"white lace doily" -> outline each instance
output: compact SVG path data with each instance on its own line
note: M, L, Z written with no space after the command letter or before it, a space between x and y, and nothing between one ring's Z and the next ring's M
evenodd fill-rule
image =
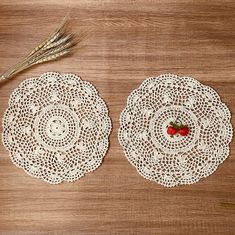
M128 98L127 106L123 111L120 118L119 140L130 163L134 165L139 173L144 177L161 184L167 187L171 187L182 184L191 184L196 182L202 178L208 176L214 172L220 163L221 163L229 156L229 144L232 138L232 126L230 122L231 116L229 110L225 104L221 102L219 95L210 87L203 85L193 78L187 77L180 77L170 74L165 74L155 78L150 78L144 81L139 88L133 91ZM185 136L169 136L166 131L170 122L175 120L179 116L182 122L188 125L190 129L189 135Z
M3 141L4 145L9 152L13 163L22 168L30 175L36 177L41 178L47 182L53 184L61 183L63 181L73 181L78 179L86 173L93 171L100 165L105 154L108 148L108 139L111 129L111 122L108 116L108 110L104 102L98 95L97 91L89 82L83 81L77 76L73 74L61 74L53 72L48 72L37 78L31 78L22 82L18 88L14 90L9 101L9 106L5 113L3 121Z

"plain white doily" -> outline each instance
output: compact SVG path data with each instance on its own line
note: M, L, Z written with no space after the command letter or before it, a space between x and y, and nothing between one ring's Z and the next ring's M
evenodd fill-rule
M73 74L61 74L54 72L47 72L38 77L25 80L12 92L9 102L9 106L6 111L3 120L3 144L10 153L10 157L14 164L24 169L30 175L42 179L51 184L57 184L66 181L73 181L78 179L85 174L94 170L100 166L108 148L109 143L108 138L111 131L111 123L105 102L100 98L97 91L91 83L82 80L77 76Z

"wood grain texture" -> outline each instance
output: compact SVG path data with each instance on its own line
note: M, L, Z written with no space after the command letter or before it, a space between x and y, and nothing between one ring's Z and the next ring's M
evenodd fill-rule
M0 73L18 61L39 42L50 34L58 25L64 16L69 13L72 31L79 33L87 32L87 36L81 43L77 52L71 57L39 66L21 74L11 81L0 87L0 117L2 118L10 94L25 78L39 75L45 71L71 72L79 74L83 79L93 83L107 103L113 123L113 129L110 139L110 148L101 167L92 173L73 183L65 183L58 185L49 185L38 179L30 177L13 165L6 150L0 143L0 235L97 235L168 234L180 235L217 234L229 235L235 234L235 207L227 207L225 203L235 203L235 141L231 142L231 155L218 169L214 174L194 185L184 186L168 189L142 178L127 161L117 139L120 112L124 108L128 94L139 85L145 78L167 72L195 77L204 84L211 86L218 91L222 99L229 107L233 115L233 126L235 122L235 102L234 98L235 88L235 0L216 0L212 1L202 0L135 0L79 0L75 1L55 0L32 1L0 0Z

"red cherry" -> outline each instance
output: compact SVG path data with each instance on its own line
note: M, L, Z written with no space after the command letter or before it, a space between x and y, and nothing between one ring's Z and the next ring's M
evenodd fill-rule
M171 135L175 135L177 133L177 129L173 128L175 127L169 126L167 129L167 134Z
M188 127L184 127L182 128L177 132L182 136L187 136L189 133L189 128Z

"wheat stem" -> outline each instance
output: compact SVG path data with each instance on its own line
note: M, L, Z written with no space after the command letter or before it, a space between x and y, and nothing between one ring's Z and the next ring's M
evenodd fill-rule
M17 74L24 70L29 68L34 65L54 60L67 54L71 52L71 50L76 44L75 40L74 39L74 35L70 34L66 34L65 29L66 24L66 20L64 20L59 28L50 36L42 43L35 47L32 52L31 52L21 61L7 70L8 71L4 72L0 78L0 81L12 78L13 77Z

